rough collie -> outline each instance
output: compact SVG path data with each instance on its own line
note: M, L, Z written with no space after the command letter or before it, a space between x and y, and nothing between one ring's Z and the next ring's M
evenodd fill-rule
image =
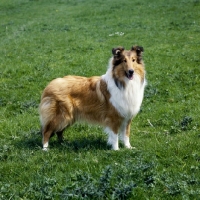
M44 90L41 98L41 102L39 108L43 139L43 149L47 150L50 137L55 133L57 134L59 140L63 140L63 131L68 127L77 121L84 121L98 124L103 126L108 134L108 144L112 146L112 149L117 150L119 149L118 142L119 137L127 148L132 148L129 140L131 120L139 111L143 98L145 83L146 85L144 64L142 59L143 47L137 46L133 46L130 50L126 50L122 47L113 48L112 53L113 55L109 62L109 65L106 74L89 78L77 76L67 76L53 80Z

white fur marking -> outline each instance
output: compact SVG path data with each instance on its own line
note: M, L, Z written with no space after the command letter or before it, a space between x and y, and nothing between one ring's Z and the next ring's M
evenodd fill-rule
M105 75L102 76L102 79L107 83L108 89L111 95L110 101L112 104L123 117L127 119L131 119L133 117L139 112L141 104L143 99L144 89L146 82L141 83L141 81L139 75L135 74L133 80L128 80L125 76L125 82L126 86L124 90L123 88L119 89L116 85L115 82L112 76L112 58L111 58L108 69Z
M108 140L108 144L111 145L113 150L119 150L118 141L118 134L115 134L111 129L107 127L105 130L109 135Z
M120 128L120 139L123 143L126 148L130 148L131 149L132 148L130 143L129 138L126 134L126 128L128 124L126 120L122 123L122 124Z
M46 151L48 150L48 142L46 142L43 146L43 150Z
M128 136L124 135L123 141L126 148L132 149L130 148L132 148L130 143L129 138Z
M116 50L116 54L120 53L120 50Z

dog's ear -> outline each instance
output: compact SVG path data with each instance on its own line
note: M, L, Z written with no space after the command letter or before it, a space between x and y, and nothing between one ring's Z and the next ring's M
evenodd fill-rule
M114 54L114 57L120 57L122 54L124 50L124 47L116 47L118 48L113 48L112 51L113 56Z
M123 61L124 57L123 53L124 49L124 47L116 47L118 48L114 48L112 49L113 59L112 64L113 62L113 66L117 66L118 65Z
M134 51L136 51L137 55L138 56L139 56L144 52L144 48L140 46L132 46L131 50Z
M141 63L142 57L142 53L144 52L144 48L140 46L132 46L131 51L135 51L137 56L137 62L140 63Z

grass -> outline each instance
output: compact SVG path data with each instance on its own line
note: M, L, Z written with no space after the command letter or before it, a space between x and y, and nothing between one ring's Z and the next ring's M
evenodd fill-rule
M200 56L199 52L200 44L200 12L200 0L158 1L135 1L127 0L122 3L116 0L97 1L87 0L48 0L1 0L0 7L0 130L0 199L148 199L199 199L200 193L200 129L199 118L200 108L199 104L200 98ZM105 73L112 48L120 45L130 48L134 43L143 46L145 50L144 58L146 66L148 83L141 111L132 123L131 132L131 144L137 148L133 150L126 150L121 145L121 150L116 152L109 149L106 144L107 137L100 127L83 124L76 124L65 132L65 142L61 145L53 137L50 142L50 151L44 153L41 149L41 141L38 108L42 91L49 81L55 78L70 74L85 76L101 75Z

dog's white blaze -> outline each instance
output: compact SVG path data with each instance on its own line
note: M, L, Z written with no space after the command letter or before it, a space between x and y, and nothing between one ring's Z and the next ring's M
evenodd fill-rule
M124 88L119 89L116 85L114 80L112 76L112 67L111 62L109 68L106 73L106 74L102 76L102 79L107 83L108 89L111 95L110 101L112 104L122 116L126 119L130 119L136 115L139 112L140 108L143 98L145 84L145 80L142 84L139 75L135 74L133 80L130 80L125 77L125 82L126 86L124 90Z
M111 129L107 127L105 130L106 134L107 132L109 136L108 139L108 144L111 145L113 150L119 150L118 141L118 134L115 134Z

